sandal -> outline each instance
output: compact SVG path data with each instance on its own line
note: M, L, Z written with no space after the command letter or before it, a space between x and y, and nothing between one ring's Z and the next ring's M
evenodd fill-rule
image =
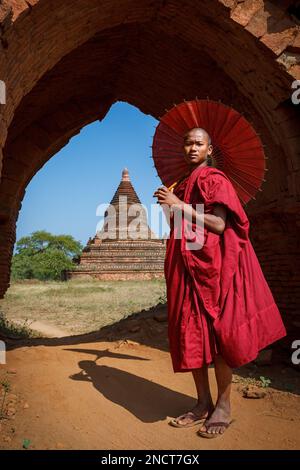
M174 418L168 423L171 425L178 428L186 428L194 426L199 424L203 424L203 423L207 418L202 417L196 414L192 411L189 411L176 418ZM181 423L177 422L181 419L182 419L186 417L191 417L192 419L193 420L185 424Z
M206 427L206 431L200 431L200 430L196 433L200 436L206 438L215 438L219 436L224 434L225 430L235 421L233 420L232 419L229 423L220 421L221 422L213 422L205 424L204 422L204 426ZM211 427L216 427L214 426L225 427L225 429L223 432L211 433L213 432L208 432Z

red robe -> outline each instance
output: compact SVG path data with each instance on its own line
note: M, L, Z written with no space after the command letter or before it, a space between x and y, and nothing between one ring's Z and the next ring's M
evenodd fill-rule
M196 204L204 203L204 213L212 213L214 204L223 204L227 210L226 228L221 236L205 229L201 231L205 243L201 249L192 250L187 247L187 242L195 237L184 221L181 229L174 228L174 217L170 221L170 235L168 239L164 266L167 290L168 312L168 333L170 350L174 372L183 372L212 363L216 354L221 354L230 367L235 368L254 360L260 350L287 335L282 319L248 236L249 230L249 222L233 186L230 181L222 171L208 166L199 166L183 181L174 189L174 193L182 200L196 208ZM198 237L200 230L193 223L190 227ZM176 230L181 230L181 239L176 237Z

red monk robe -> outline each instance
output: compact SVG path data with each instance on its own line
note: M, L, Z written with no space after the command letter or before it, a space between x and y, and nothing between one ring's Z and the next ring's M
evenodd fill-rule
M174 216L170 221L170 236L168 240L164 267L167 289L168 311L168 333L170 350L174 372L184 372L213 362L215 354L220 353L230 367L235 368L254 360L260 350L287 334L277 307L248 236L249 222L231 182L222 171L208 166L199 166L174 189L174 194L180 199L196 208L196 204L204 203L204 213L212 213L214 204L223 204L227 210L226 228L221 236L204 229L204 246L200 249L190 250L187 246L191 233L185 232L180 240L173 237L178 229L174 225ZM192 229L196 227L193 222Z

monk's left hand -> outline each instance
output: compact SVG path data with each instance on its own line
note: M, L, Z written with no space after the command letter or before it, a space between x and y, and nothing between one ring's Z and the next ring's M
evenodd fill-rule
M176 205L182 203L182 201L174 194L170 191L164 186L162 186L157 189L153 195L154 196L158 198L158 203L163 204L165 204L171 207L172 205Z

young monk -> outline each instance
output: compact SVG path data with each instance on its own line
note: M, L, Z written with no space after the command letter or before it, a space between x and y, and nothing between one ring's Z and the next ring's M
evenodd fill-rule
M161 205L171 209L170 224L170 235L168 239L165 260L165 272L168 307L168 334L171 358L174 372L192 372L197 392L197 403L194 408L169 423L177 427L188 427L198 424L202 425L198 432L200 436L210 438L222 435L231 423L230 397L232 377L232 369L254 360L261 349L286 335L285 328L248 236L249 222L233 186L224 173L207 164L213 150L210 137L204 129L194 128L185 133L183 145L183 156L189 167L188 175L178 183L172 191L163 186L154 193ZM178 212L189 215L195 234L199 228L195 224L202 216L204 241L202 248L190 250L188 242L193 239L192 234L181 229L181 238L174 235L177 229L173 222ZM218 392L216 404L212 400L208 376L208 365L214 363ZM204 213L197 212L196 204L204 204Z

